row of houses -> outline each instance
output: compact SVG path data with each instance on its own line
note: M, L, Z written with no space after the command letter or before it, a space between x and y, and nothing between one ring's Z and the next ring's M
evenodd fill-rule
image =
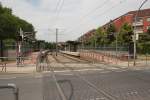
M147 32L148 28L150 28L150 8L148 9L144 9L139 11L137 15L137 11L131 11L115 19L110 21L104 25L100 27L105 30L106 30L110 24L113 24L115 27L117 32L119 32L123 24L124 25L126 23L130 24L131 26L136 27L134 30L134 32L138 34L143 34L141 33ZM94 34L96 30L97 29L93 29L89 31L85 33L85 34L78 38L78 41L86 43ZM135 19L135 15L136 17L136 22Z

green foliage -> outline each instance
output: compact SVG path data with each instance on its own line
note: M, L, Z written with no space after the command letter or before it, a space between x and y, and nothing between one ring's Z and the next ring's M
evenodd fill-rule
M139 35L139 42L141 43L145 42L150 41L150 35L146 33L141 33L143 34Z
M47 42L45 42L45 49L55 49L56 47L55 43Z
M16 24L17 26L17 21L13 18L11 14L7 13L3 13L5 14L1 14L0 17L1 21L0 19L0 31L1 29L0 34L0 39L10 38L14 38L15 36L14 32L15 33L17 33L17 28Z
M110 45L115 39L116 28L115 28L114 24L110 24L107 29L106 31L107 35L107 38Z
M16 39L17 33L18 35L19 28L22 28L24 32L25 31L34 31L34 29L32 25L32 24L29 23L24 20L19 18L12 14L12 10L8 8L4 7L2 7L1 3L0 6L0 38L1 40L10 38L15 39Z
M98 28L95 33L96 39L97 44L100 46L105 46L103 45L108 44L108 41L106 35L107 37L107 33L100 28Z
M117 41L118 47L121 46L127 46L128 48L129 44L133 43L132 37L133 33L133 29L131 25L127 23L126 23L124 24L123 24L119 32L117 33L114 25L112 24L108 26L106 30L101 29L103 28L99 28L94 32L96 33L92 36L87 44L93 46L94 48L95 44L100 47L101 46L109 46L114 47L116 44L116 40L115 42L116 38L115 35L117 36ZM150 55L150 28L149 28L146 33L141 34L139 37L140 38L137 42L137 53L144 53L142 54L149 53ZM113 34L114 33L115 33L117 34Z
M147 31L147 34L150 35L150 26Z
M99 46L103 46L110 45L112 42L113 44L113 42L115 39L115 34L116 30L114 25L113 24L109 25L109 26L106 31L104 30L100 27L96 30L94 36L93 34L93 38L92 36L90 40L89 39L91 46L96 46L94 45Z
M86 45L90 45L90 46L94 47L95 43L95 39L93 35L86 44Z
M137 49L138 53L145 54L147 53L150 54L150 41L147 42L139 43L138 44L137 48L138 46L138 51Z
M132 26L127 23L125 23L121 28L118 36L118 40L123 44L127 44L131 42L132 40L133 30Z

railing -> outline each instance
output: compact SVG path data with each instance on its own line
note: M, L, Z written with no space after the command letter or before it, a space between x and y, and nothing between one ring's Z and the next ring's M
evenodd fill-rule
M13 91L13 95L14 93L15 100L19 100L19 88L17 88L15 84L9 84L5 85L0 85L0 89L12 89Z
M133 24L131 25L136 26L142 26L143 25L143 21L138 21L140 22L133 22Z
M138 29L134 31L136 32L134 33L143 33L143 29Z

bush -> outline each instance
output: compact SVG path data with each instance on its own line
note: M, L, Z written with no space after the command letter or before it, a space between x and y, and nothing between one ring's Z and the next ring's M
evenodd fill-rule
M137 48L137 53L144 54L148 53L149 55L150 53L150 42L145 42L143 43L138 43Z

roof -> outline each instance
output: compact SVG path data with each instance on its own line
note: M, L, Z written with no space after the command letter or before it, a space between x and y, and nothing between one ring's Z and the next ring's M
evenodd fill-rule
M150 16L150 8L148 9L143 9L139 11L139 13L138 10L134 11L131 11L126 14L133 14L134 17L137 13L137 11L138 13L137 17L138 16L139 17Z
M108 25L112 22L113 22L119 18L120 18L127 15L132 14L134 18L138 10L134 10L136 11L131 11L127 13L116 18L112 20L111 20L105 24L101 26L103 27ZM146 9L143 9L139 11L137 17L139 17L150 16L150 8Z

